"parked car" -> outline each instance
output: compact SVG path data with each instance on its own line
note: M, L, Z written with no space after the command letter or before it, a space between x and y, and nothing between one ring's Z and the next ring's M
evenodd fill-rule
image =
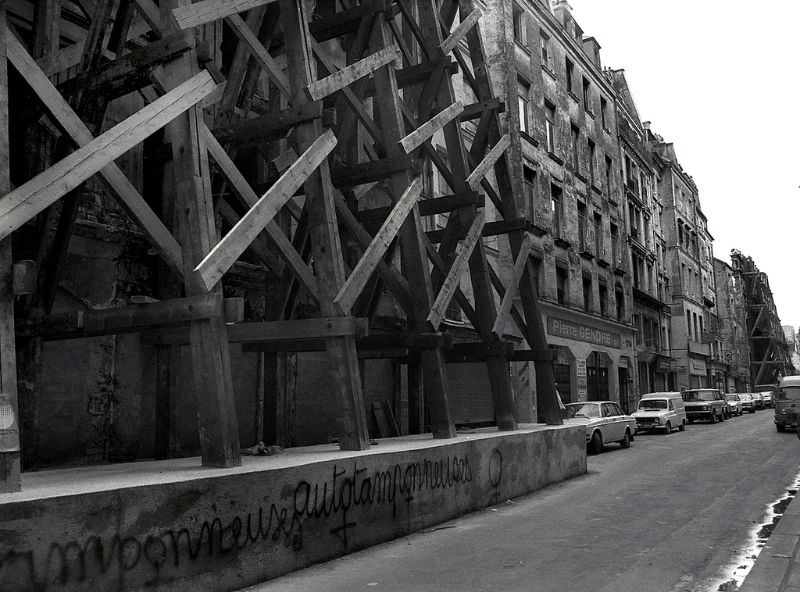
M753 392L752 395L755 407L756 410L760 410L764 409L764 401L761 393L757 392Z
M593 401L588 402L570 403L565 405L564 420L565 425L584 425L586 429L586 441L589 452L595 454L601 452L605 443L618 441L622 448L628 448L634 437L636 426L635 418L625 414L617 403L612 401Z
M717 420L724 421L725 417L725 401L718 389L692 389L683 391L682 395L688 419L690 423L697 419L706 419L715 424Z
M751 393L739 393L739 397L742 405L742 412L747 411L750 413L755 413L756 410L754 401Z
M655 392L643 394L639 402L637 411L632 414L636 421L636 430L663 430L665 434L671 433L673 428L677 428L682 432L685 428L687 417L683 400L679 392Z
M740 416L743 414L743 406L742 401L739 394L735 393L730 393L723 395L726 401L730 410L730 414L731 416L735 415Z
M800 413L800 376L786 376L781 379L779 383L775 401L774 416L774 420L777 431L782 432L789 428L793 428L798 430L798 437L800 437L800 429L798 429L798 416Z
M764 408L774 408L774 391L761 391L760 394L763 400Z

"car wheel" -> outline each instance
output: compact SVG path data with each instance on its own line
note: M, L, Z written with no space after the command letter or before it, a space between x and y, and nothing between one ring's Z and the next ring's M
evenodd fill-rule
M620 444L621 448L629 448L631 445L631 436L630 432L626 429L626 431L623 440L620 441Z
M720 422L724 422L726 418L724 409L723 409L720 414L719 418Z
M665 426L665 435L671 434L672 430L672 425L670 421L667 421L666 425Z
M595 431L592 436L590 442L589 446L589 450L591 454L598 454L602 451L603 445L602 436L599 431Z
M753 414L754 412L755 414L755 409L753 408L749 410L749 413Z
M783 432L787 431L786 430L785 426L782 424L775 424L776 426L777 431L782 433Z
M711 414L710 423L715 424L717 421L717 417L715 412L712 412Z
M686 424L686 420L683 420L679 426L679 431L685 431Z
M694 418L689 418L688 421L690 423L694 423Z

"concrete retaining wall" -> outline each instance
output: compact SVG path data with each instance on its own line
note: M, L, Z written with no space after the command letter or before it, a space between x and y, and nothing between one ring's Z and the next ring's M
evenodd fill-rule
M323 460L264 471L235 472L228 475L51 498L3 503L0 496L0 590L232 590L385 541L587 472L583 428L538 428L516 432L473 435L449 441L411 441L406 449L382 453L375 450Z

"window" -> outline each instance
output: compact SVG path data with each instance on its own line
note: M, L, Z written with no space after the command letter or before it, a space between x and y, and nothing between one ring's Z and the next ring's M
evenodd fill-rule
M568 294L568 272L566 268L560 267L556 267L557 293L557 303L563 305L567 304Z
M536 257L532 256L530 260L533 267L534 277L536 288L537 296L543 296L545 283L543 271L543 263L541 258Z
M551 207L552 225L553 237L560 238L562 234L562 219L563 215L562 208L562 191L561 187L551 183Z
M591 276L587 275L584 275L582 285L583 283L583 305L584 311L589 312L591 309L591 301L592 283Z
M595 239L596 255L599 257L603 257L604 253L604 245L602 229L602 215L598 213L594 213L594 219L593 219L595 235Z
M700 336L698 332L698 318L696 313L693 313L693 327L695 339L695 341L700 341Z
M567 57L565 61L566 67L566 85L568 93L574 93L573 85L574 69L574 65L572 61Z
M621 267L621 254L619 248L619 237L618 228L616 224L610 224L610 232L612 244L612 262L615 267Z
M608 102L604 97L600 97L600 111L601 121L603 128L608 129L607 113L608 107Z
M550 49L550 37L544 31L540 31L540 45L542 65L544 67L551 71L552 71L552 67Z
M525 81L518 79L517 89L518 93L519 121L520 131L529 134L530 132L530 109L529 105L530 87Z
M588 79L584 77L583 80L583 95L584 107L586 111L591 113L591 102L590 83Z
M692 339L691 322L691 314L689 310L685 310L687 325L687 333L688 339Z
M589 178L592 184L596 186L596 172L595 167L596 149L596 145L591 139L587 139L587 158L588 164Z
M513 9L513 27L514 39L522 45L527 45L527 34L524 10L514 2Z
M555 153L555 106L548 102L545 102L545 121L546 141L546 145L548 152Z
M598 286L599 308L600 315L604 317L608 316L608 289L606 284L602 281L600 281Z
M587 247L586 242L586 205L578 201L577 205L578 223L579 245L581 251L585 251Z
M571 141L571 152L572 164L574 172L580 173L579 141L580 131L578 127L573 124L571 127L571 133L570 137Z
M535 169L527 165L523 165L523 180L525 196L527 204L530 222L534 222L536 208L537 184L536 173Z
M625 299L623 289L620 283L615 284L616 315L617 320L624 322L625 318Z
M606 189L610 197L612 193L613 161L611 157L607 156L605 158L605 179Z

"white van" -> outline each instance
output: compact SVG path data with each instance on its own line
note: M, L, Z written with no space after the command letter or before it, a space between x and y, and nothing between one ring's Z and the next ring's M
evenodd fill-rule
M642 430L664 430L665 435L671 433L674 427L682 431L686 428L687 418L683 400L680 392L654 392L642 395L637 410L632 415L636 420L637 431Z

